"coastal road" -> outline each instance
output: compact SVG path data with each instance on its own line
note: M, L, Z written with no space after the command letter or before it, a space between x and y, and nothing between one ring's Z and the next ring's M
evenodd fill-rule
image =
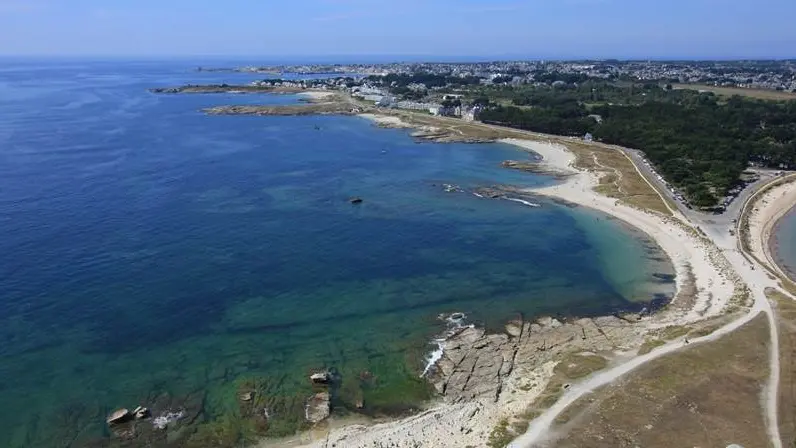
M717 214L701 212L690 208L676 198L673 192L667 188L664 182L659 179L657 174L644 162L646 160L642 151L628 148L616 147L628 155L645 178L652 184L659 194L664 196L676 205L678 210L684 215L691 224L698 226L712 226L721 227L723 231L728 233L729 229L734 227L734 220L738 220L743 205L750 196L776 177L775 170L759 169L753 170L761 177L756 181L748 184L730 204L723 213Z

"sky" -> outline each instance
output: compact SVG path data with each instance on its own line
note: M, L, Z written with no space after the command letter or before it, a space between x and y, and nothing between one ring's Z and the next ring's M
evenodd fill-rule
M422 59L491 58L569 59L574 58L667 59L796 58L796 0L500 0L0 0L0 55L138 57L205 56L250 56L290 59L329 57L409 57Z

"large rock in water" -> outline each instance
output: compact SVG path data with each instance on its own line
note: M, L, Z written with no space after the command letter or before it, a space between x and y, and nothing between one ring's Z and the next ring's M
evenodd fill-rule
M132 417L129 410L125 408L122 408L117 410L112 413L107 417L106 422L110 425L118 424L123 423L127 421Z
M137 406L133 412L135 419L144 419L149 417L150 416L150 412L148 408L140 406Z
M318 372L320 373L315 373L310 376L311 382L317 384L329 384L331 381L331 374L328 372Z
M317 423L324 420L330 416L330 396L328 392L322 392L315 395L309 399L305 407L305 416L306 420L312 423Z

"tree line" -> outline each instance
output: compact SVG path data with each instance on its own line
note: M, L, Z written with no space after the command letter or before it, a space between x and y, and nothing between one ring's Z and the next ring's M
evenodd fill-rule
M796 101L776 102L739 97L725 99L706 92L702 93L688 90L672 90L653 84L634 84L622 86L591 81L562 88L517 89L512 93L503 92L496 97L510 95L511 105L493 106L481 113L481 121L551 134L578 136L591 133L595 140L643 150L661 174L685 193L691 203L698 206L712 206L732 188L738 184L740 175L751 162L774 168L796 167Z

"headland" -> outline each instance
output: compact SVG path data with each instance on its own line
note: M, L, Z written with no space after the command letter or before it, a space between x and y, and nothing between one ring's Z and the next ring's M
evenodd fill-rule
M176 87L171 87L151 88L150 92L158 94L216 94L221 93L244 94L292 94L305 92L305 88L297 87L262 85L234 85L222 84L200 85L193 85L192 84Z

